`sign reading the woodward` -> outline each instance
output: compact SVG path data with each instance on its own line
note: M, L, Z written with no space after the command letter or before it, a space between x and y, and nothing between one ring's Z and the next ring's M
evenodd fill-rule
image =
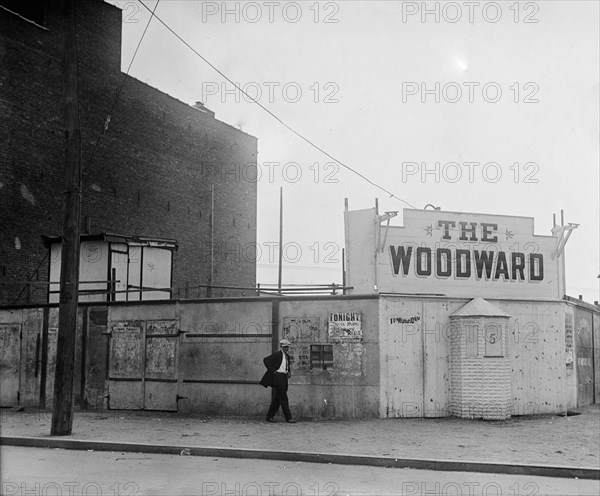
M458 241L471 242L482 242L487 244L478 249L474 246L466 249L456 248L419 246L415 247L410 245L389 246L393 275L408 275L412 263L415 274L421 276L454 277L460 279L468 279L472 277L499 280L519 280L542 281L544 277L544 256L540 253L525 253L519 250L508 253L493 245L498 243L498 224L460 221L458 225ZM437 220L437 226L443 231L442 240L453 240L450 229L457 227L457 222L449 220Z
M385 241L380 247L377 266L379 291L429 293L463 296L504 296L559 297L558 284L558 262L551 256L557 241L555 237L534 235L533 218L422 210L404 210L404 227L390 227L379 225L380 239Z
M388 226L386 222L390 215L380 216L375 209L346 212L346 239L348 255L348 284L354 287L354 293L372 293L431 294L461 297L561 298L562 294L560 289L564 280L561 256L555 254L558 243L558 237L535 235L533 218L524 217L409 209L404 210L403 226ZM374 253L374 259L368 260L369 253Z

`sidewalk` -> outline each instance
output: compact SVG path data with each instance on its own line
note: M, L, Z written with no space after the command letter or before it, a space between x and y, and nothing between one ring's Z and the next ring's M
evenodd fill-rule
M7 437L62 440L97 441L112 443L130 443L162 446L241 449L246 450L272 451L272 439L275 432L280 442L280 450L315 454L358 455L396 459L445 460L460 462L492 463L518 465L537 465L600 470L600 404L576 410L582 414L570 416L545 415L530 417L515 417L507 421L462 420L453 418L435 419L377 419L287 423L280 421L271 425L257 418L221 417L145 411L129 411L75 412L72 436L50 437L51 411L20 411L1 409L0 414L0 435L8 445ZM33 445L44 445L36 440Z

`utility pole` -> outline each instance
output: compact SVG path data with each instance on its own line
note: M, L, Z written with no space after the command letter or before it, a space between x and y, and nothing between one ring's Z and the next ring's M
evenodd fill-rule
M279 248L278 271L278 294L281 295L282 291L282 269L283 247L283 196L282 187L280 187L280 202L279 237Z
M61 0L64 51L63 60L63 89L65 105L65 186L63 210L63 227L60 284L59 323L56 357L53 409L51 427L51 435L71 435L72 429L74 364L78 298L81 191L80 131L78 114L77 79L76 0Z

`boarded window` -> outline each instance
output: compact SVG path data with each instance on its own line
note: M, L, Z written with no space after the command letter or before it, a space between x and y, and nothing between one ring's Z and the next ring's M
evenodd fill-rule
M311 345L310 354L311 365L311 369L328 370L333 368L333 345Z

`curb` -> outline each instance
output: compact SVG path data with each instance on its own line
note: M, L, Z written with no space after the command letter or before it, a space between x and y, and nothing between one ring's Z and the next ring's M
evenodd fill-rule
M389 468L406 468L423 470L474 472L552 477L600 480L600 469L585 467L584 468L546 465L534 465L465 461L424 459L396 458L365 455L349 455L325 453L282 451L266 451L250 449L210 447L199 447L180 445L154 445L148 444L36 437L22 437L2 436L0 440L0 445L7 446L35 447L61 449L105 451L139 452L144 453L251 459L278 460L313 463L323 463L347 465L360 465Z

